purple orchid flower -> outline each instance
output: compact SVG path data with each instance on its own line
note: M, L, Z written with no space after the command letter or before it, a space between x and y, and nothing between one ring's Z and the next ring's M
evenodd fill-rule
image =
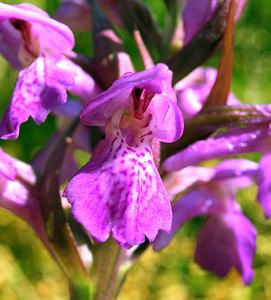
M17 215L27 222L36 232L45 245L49 248L49 244L43 223L42 215L34 185L36 180L35 174L30 166L14 158L7 154L0 148L0 207L8 210Z
M212 17L216 10L217 6L219 2L218 0L200 0L202 1L194 0L186 0L185 5L183 11L183 18L184 34L185 32L184 39L184 44L188 44L195 36L206 24ZM244 9L246 4L246 0L239 0L235 2L235 22L239 19ZM226 1L230 4L230 0Z
M154 161L153 149L154 141L173 142L180 138L183 131L183 120L176 102L176 96L171 86L172 73L164 64L159 64L154 67L145 71L137 73L128 73L116 80L110 88L96 97L85 109L81 115L82 122L87 125L105 126L106 139L99 144L94 151L91 161L78 172L71 180L64 191L64 195L72 205L72 212L75 219L83 225L95 240L102 242L108 239L110 233L122 246L127 248L143 243L146 237L152 242L156 236L159 229L169 231L171 227L172 212L170 203Z
M67 99L66 91L67 89L87 102L91 96L97 91L95 83L92 78L79 67L66 58L66 55L72 55L71 49L74 47L74 38L72 33L68 27L50 18L44 11L30 4L10 5L0 3L0 38L2 42L0 47L0 51L8 60L13 66L20 70L19 77L13 95L10 106L5 113L0 124L0 137L3 139L14 139L18 137L20 125L32 117L37 124L43 123L52 109L58 105L65 103Z
M188 167L178 172L172 173L165 179L165 184L171 196L175 196L187 188L187 176L190 176L191 187L176 203L173 207L173 223L170 233L160 232L154 243L154 249L158 251L165 247L171 240L179 228L187 221L192 218L199 216L208 216L207 220L199 234L195 254L195 261L203 268L221 276L227 275L231 268L235 268L241 275L245 283L248 284L253 280L253 271L252 266L255 249L256 230L250 222L243 214L235 198L236 191L241 188L246 188L252 183L256 173L258 172L258 166L256 163L242 159L224 161L217 165L215 169L199 167Z
M185 119L188 119L193 117L200 112L203 106L206 101L214 83L217 76L217 70L213 68L208 67L206 68L200 67L191 72L187 77L175 84L174 88L177 94L178 104L182 112ZM228 98L227 104L230 105L238 104L239 102L231 92Z

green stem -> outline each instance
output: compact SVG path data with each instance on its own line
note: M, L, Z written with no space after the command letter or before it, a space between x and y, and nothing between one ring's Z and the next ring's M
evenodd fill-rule
M83 282L75 282L71 283L69 288L70 290L70 300L90 300L91 298L91 291L89 286Z
M97 284L96 291L94 299L97 300L111 300L115 299L115 294L116 294L119 282L119 274L121 262L123 261L124 256L124 252L121 248L115 241L111 239L100 247L96 253L96 264Z

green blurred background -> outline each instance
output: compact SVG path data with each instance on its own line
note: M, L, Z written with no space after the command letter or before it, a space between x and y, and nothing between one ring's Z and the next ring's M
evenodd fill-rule
M271 239L271 221L264 220L261 210L255 202L256 189L252 188L247 191L239 192L239 199L244 211L258 229L257 246L257 253L254 261L255 279L251 286L245 287L234 270L226 279L220 279L209 273L202 271L193 261L193 255L196 237L203 220L196 219L185 225L168 248L158 254L148 250L130 272L128 279L119 298L123 300L156 300L165 299L169 300L196 299L238 300L249 299L271 299ZM68 299L68 287L63 275L36 238L34 233L24 222L5 211L1 209L0 214L0 300L53 300ZM248 0L248 6L236 29L235 42L235 58L233 80L233 90L239 99L247 103L270 103L271 92L271 5L269 0ZM26 161L30 161L33 156L46 142L55 129L54 117L49 117L45 124L39 127L30 121L22 126L20 137L17 141L5 141L0 144L6 151ZM0 113L2 114L10 98L17 74L0 57ZM77 49L91 54L91 44L88 34L77 34ZM39 0L30 2L45 9L52 15L59 2ZM154 14L160 19L163 14L161 0L148 0L147 3L151 3ZM213 58L209 63L214 66L217 62L217 58ZM20 3L23 1L2 1L11 4Z

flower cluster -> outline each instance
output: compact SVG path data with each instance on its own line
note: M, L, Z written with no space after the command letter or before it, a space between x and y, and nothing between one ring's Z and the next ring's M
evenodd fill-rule
M220 39L212 41L208 48L225 47L232 24L231 15L236 23L244 9L245 1L202 1L186 0L183 10L183 47L175 57L188 57L187 49L191 50L189 59L176 74L186 74L182 76L175 75L174 59L160 56L162 62L152 63L147 47L152 54L155 38L146 41L150 29L141 26L138 16L134 16L140 32L136 41L146 68L136 73L128 55L118 55L124 53L122 42L115 34L113 25L123 29L128 21L118 14L116 1L97 1L107 15L102 14L95 2L64 0L59 8L55 20L42 10L31 4L11 5L0 3L0 52L19 74L10 103L0 122L0 138L5 139L16 139L19 135L20 126L31 117L38 125L44 122L51 111L58 123L57 130L46 146L33 159L32 166L24 164L1 150L0 155L0 205L25 219L33 228L50 251L55 241L47 228L52 214L68 226L64 211L77 221L77 230L86 235L89 244L105 243L111 237L124 249L140 249L142 244L153 243L153 249L158 252L165 247L185 222L194 217L208 216L196 243L195 260L201 267L223 277L233 268L239 272L245 284L249 284L253 278L253 259L255 252L257 231L238 203L237 191L253 184L258 188L257 200L267 217L271 216L270 132L271 112L270 105L243 105L228 89L225 103L210 106L210 95L218 86L224 91L223 81L219 80L223 67L218 70L197 65L191 69L194 47L206 32L209 38L215 25L222 27ZM73 51L74 43L73 31L61 22L67 23L73 30L94 31L94 56L92 60ZM263 155L259 163L241 158L223 158L250 152L258 152ZM79 168L75 153L79 148L91 157L87 164ZM196 166L209 159L221 159L214 167ZM222 65L228 57L222 53ZM220 44L224 31L227 38ZM130 5L142 5L132 1ZM121 1L124 8L127 1ZM173 39L176 27L171 33ZM62 203L57 203L62 195Z

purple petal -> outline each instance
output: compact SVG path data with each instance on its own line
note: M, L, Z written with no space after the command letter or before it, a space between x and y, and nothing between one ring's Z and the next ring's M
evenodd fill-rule
M150 128L154 137L161 141L170 142L177 140L182 135L183 129L183 121L181 113L176 103L176 96L171 86L172 73L166 65L159 64L154 67L145 71L136 73L127 73L119 79L115 81L111 87L106 91L100 94L90 102L81 115L82 122L87 125L105 125L108 120L118 111L127 110L130 114L134 114L134 106L131 94L133 89L136 88L144 89L150 94L154 94L146 111L146 114L150 114L151 117Z
M167 171L174 171L188 166L197 164L206 160L237 154L262 151L270 147L269 127L265 125L261 126L252 126L249 128L229 130L227 133L222 133L210 138L195 143L185 149L166 159L162 167Z
M100 94L95 98L91 102L85 109L81 115L81 119L84 124L102 126L111 118L114 113L121 109L127 108L132 103L132 99L129 97L134 87L145 89L145 88L156 94L162 93L164 88L163 83L168 83L168 77L172 78L172 73L165 64L159 64L154 67L143 72L131 73L127 73L113 83L113 85L106 91Z
M214 179L219 180L223 180L223 187L229 191L236 191L237 189L246 188L252 184L255 180L258 173L258 164L252 161L244 159L228 159L230 160L225 160L218 164L215 169L216 175L215 173Z
M78 117L82 110L82 106L80 102L79 101L75 101L68 99L70 100L65 103L56 107L53 111L53 113L57 116L61 118L62 117L71 120Z
M8 109L5 113L0 126L0 137L3 139L14 139L18 138L20 125L28 120L31 116L37 124L43 123L52 109L58 105L63 103L67 100L66 89L67 87L73 84L73 78L64 71L55 67L55 62L40 56L29 68L28 68L20 72L19 77L12 99L11 103Z
M79 96L83 104L83 105L87 105L93 97L97 95L101 90L97 83L94 80L94 79L79 66L68 59L62 59L58 61L57 66L59 68L64 72L73 78L74 84L69 87L68 89L69 91L72 95Z
M213 68L207 68L199 67L192 72L186 77L175 85L175 89L177 94L178 104L183 114L186 119L194 117L198 113L199 113L207 99L214 83L217 75L217 70ZM232 105L240 102L230 93L227 103Z
M169 231L171 226L172 215L170 202L169 202L160 177L153 160L150 148L148 144L144 143L137 147L130 147L118 136L113 139L109 139L102 144L98 145L92 160L73 177L66 188L64 194L72 205L72 213L76 220L82 224L87 230L97 241L102 242L108 238L111 231L114 238L124 247L129 247L143 243L146 237L152 242L157 234L159 229Z
M266 217L270 217L271 215L271 155L267 154L260 160L259 169L259 173L257 179L257 183L259 188L257 198L264 211Z
M183 11L183 20L185 36L184 39L184 44L186 44L190 42L194 37L204 26L211 18L214 12L217 5L217 0L200 0L202 1L194 0L187 0Z
M32 194L33 185L36 181L36 177L30 165L28 165L10 156L0 149L0 207L8 210L17 215L27 222L35 230L42 241L48 246L48 242L45 230L44 229L42 217L38 201Z
M187 221L197 216L216 214L223 212L226 208L226 203L220 199L223 198L216 192L211 190L206 187L200 187L192 190L188 192L178 200L178 201L173 207L173 216L172 227L170 233L160 231L154 243L154 250L159 251L168 245L180 227Z
M211 181L216 182L219 184L221 183L221 188L225 188L229 193L229 191L234 192L238 189L245 188L252 184L258 174L258 164L252 161L244 159L231 159L220 162L215 168L199 167L195 167L191 166L180 170L180 171L171 172L163 178L164 185L171 200L178 194L184 191L189 188L195 184L200 184L207 183Z
M184 9L183 10L183 20L185 36L184 39L184 44L189 43L201 30L212 17L216 9L217 5L219 1L215 0L200 0L202 1L194 0L186 0ZM243 11L246 4L246 0L235 1L235 22L239 19ZM230 3L229 0L226 2Z
M29 224L37 233L40 239L48 246L48 242L46 233L44 228L42 216L38 203L36 198L34 198L27 186L21 182L17 180L3 180L0 174L0 207L1 207L15 214L21 218Z
M171 200L172 199L178 194L184 191L188 188L189 188L196 183L206 183L210 181L214 176L215 174L215 170L211 168L203 167L196 167L190 166L192 167L187 167L179 171L174 172L170 172L168 175L163 178L164 185L169 196Z
M0 176L2 176L6 178L6 179L13 180L16 178L16 169L13 165L13 161L9 155L7 155L0 147Z
M28 22L31 26L30 30L31 32L31 40L37 40L39 49L39 55L45 54L56 55L60 54L67 53L73 48L74 44L74 39L73 34L69 28L65 25L49 17L45 12L38 8L33 5L27 4L15 5L11 5L0 3L0 21L15 20L20 20Z
M200 232L197 243L195 255L195 261L203 268L223 277L228 274L232 267L236 269L242 277L245 284L250 284L253 279L253 271L252 267L255 250L256 230L247 218L240 213L229 213L218 217L210 217Z
M229 159L223 161L218 164L217 165L215 169L216 173L215 178L223 178L238 177L246 175L254 174L255 171L258 170L258 164L252 161L245 159Z
M184 128L184 124L182 115L180 110L176 103L167 100L167 98L162 96L161 97L157 96L151 104L150 108L154 113L152 114L153 118L150 127L152 128L153 136L159 140L163 142L167 142L168 143L176 141L182 136Z
M18 56L19 54L21 43L21 36L19 32L12 26L10 22L6 21L2 21L1 23L0 21L0 52L15 69L19 70L23 68L23 66Z

